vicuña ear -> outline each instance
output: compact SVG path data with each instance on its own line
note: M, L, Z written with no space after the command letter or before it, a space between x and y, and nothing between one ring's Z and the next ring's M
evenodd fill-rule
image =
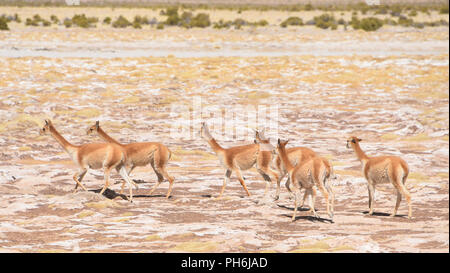
M97 129L98 127L99 129L99 121L96 121L95 125Z
M45 119L45 124L48 125L49 123L47 119Z
M363 140L359 138L358 137L358 142L361 142Z
M281 141L278 137L278 144L282 143L281 142Z

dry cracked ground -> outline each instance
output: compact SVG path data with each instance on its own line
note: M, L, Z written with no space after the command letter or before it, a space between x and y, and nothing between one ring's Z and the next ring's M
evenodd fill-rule
M20 30L2 33L0 90L0 252L448 252L449 248L449 119L449 81L448 28L417 30L389 29L369 34L357 31L335 32L311 29L205 30L169 29L161 36L154 30L146 30L147 37L132 30L119 30L100 33L95 30L46 30L31 32ZM301 209L295 222L289 221L294 207L283 184L280 199L276 202L267 197L262 203L265 183L254 169L243 172L252 196L248 198L234 175L222 199L216 199L222 184L224 172L212 151L197 133L201 120L223 120L220 116L231 117L228 123L210 130L224 147L252 142L251 129L257 126L247 121L247 109L275 109L268 117L278 128L269 128L266 135L291 139L290 146L308 146L332 161L339 179L332 180L336 196L334 222L327 218L323 199L319 192L316 204L321 219L312 218L306 209ZM71 143L80 144L101 140L86 134L86 129L98 119L106 131L124 143L138 141L161 141L174 152L167 171L176 178L171 199L164 198L169 184L165 182L150 196L149 192L157 177L150 167L136 169L131 176L140 183L132 204L120 192L119 176L115 173L109 190L102 197L98 193L103 184L101 171L91 171L82 182L90 191L73 193L75 166L64 151L53 138L37 134L45 118L51 118L55 126ZM395 194L389 184L376 189L375 215L367 216L368 200L366 183L355 155L344 146L349 135L356 135L363 139L361 146L370 155L388 154L401 156L408 162L411 171L407 183L413 202L413 219L408 220L406 201L401 202L398 217L389 217L395 203ZM158 43L178 45L171 56L150 56ZM118 55L111 56L102 51L96 42L110 45ZM236 138L230 137L230 130L239 130L249 133ZM133 47L140 48L141 56L129 56L127 52ZM16 42L20 54L9 56L14 50L7 46ZM301 51L303 41L310 50ZM196 112L200 100L203 113ZM45 47L54 42L62 47ZM232 57L233 50L244 52ZM370 42L377 43L371 52ZM269 54L276 49L279 54Z

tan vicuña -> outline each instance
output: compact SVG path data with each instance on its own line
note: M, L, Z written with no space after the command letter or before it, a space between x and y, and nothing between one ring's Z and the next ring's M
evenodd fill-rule
M140 142L125 144L123 144L111 137L101 128L98 120L95 124L88 128L87 135L96 133L104 140L110 143L114 143L124 148L126 152L128 161L127 160L128 174L130 174L135 167L151 165L158 178L158 181L150 191L151 195L159 185L166 178L169 182L169 187L166 198L169 198L173 187L174 178L167 173L166 168L168 162L171 157L171 152L164 144L157 142Z
M100 193L102 195L109 185L110 170L115 169L129 185L130 202L132 202L133 197L132 190L132 185L125 168L126 160L126 151L119 145L112 143L92 143L80 145L75 145L68 142L55 128L50 120L45 120L45 125L40 131L40 135L48 134L52 135L69 155L73 161L80 169L79 171L74 174L73 178L76 183L74 192L76 192L78 185L85 190L87 190L81 183L89 169L103 169L105 184Z
M408 203L408 217L412 219L411 195L405 186L409 172L409 168L406 162L401 158L397 156L386 156L368 157L362 150L359 144L362 140L352 135L347 141L347 148L352 148L362 165L362 171L368 183L369 201L369 215L372 215L374 211L374 203L375 185L383 183L391 183L397 191L397 198L395 207L391 216L395 216L403 195Z

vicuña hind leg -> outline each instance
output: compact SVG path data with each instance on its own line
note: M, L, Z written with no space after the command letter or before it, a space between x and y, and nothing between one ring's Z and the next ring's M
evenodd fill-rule
M128 175L126 170L124 166L120 166L122 167L116 167L116 169L124 180L126 181L129 187L129 201L132 202L133 202L132 182Z
M402 196L404 196L407 202L408 206L408 218L411 219L412 217L411 197L411 195L404 185L404 183L400 183L402 184L399 184L399 189L398 189Z
M220 194L219 195L217 198L221 198L224 192L225 188L227 184L230 180L231 174L232 174L232 170L227 170L224 177L223 183Z
M74 190L74 194L77 190L78 186L79 186L86 191L88 190L83 186L81 182L86 174L88 170L89 169L83 169L78 172L74 174L73 178L76 183Z
M153 193L160 184L160 183L164 181L164 177L161 172L157 169L153 162L151 162L151 165L154 171L157 176L158 179L156 183L152 188L149 193L150 195L153 194Z
M285 175L285 174L283 175L279 175L278 179L277 180L277 186L275 196L273 197L274 201L278 200L279 198L280 190L281 186L281 182ZM290 192L290 189L289 190Z
M374 201L375 189L374 185L370 182L368 184L369 202L369 215L373 215L374 209Z

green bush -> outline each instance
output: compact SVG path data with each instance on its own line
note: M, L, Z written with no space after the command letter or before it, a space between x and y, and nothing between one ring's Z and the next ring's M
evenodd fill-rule
M165 22L166 25L169 25L174 26L179 24L180 20L180 18L178 12L178 7L168 7L165 12L162 13L162 15L164 15L168 16L168 17Z
M416 10L412 10L408 15L408 16L413 17L417 16L418 14Z
M369 18L363 18L360 22L360 28L366 31L375 31L382 27L383 25L383 21L377 18L371 17L367 17Z
M137 29L141 29L142 27L140 23L136 21L134 21L133 24L132 23L133 28Z
M233 25L233 22L231 21L225 21L222 19L218 20L220 21L214 23L213 26L213 28L218 29L227 28L227 29Z
M0 18L0 30L9 30L9 28L7 23L7 19L3 16L1 17Z
M302 19L298 17L289 17L280 24L280 26L285 28L286 27L290 25L293 26L303 26L304 24Z
M80 27L85 28L95 27L95 25L94 24L98 22L98 18L94 17L86 17L85 14L76 14L71 18L73 25L76 25Z
M405 27L409 27L412 26L414 22L413 19L408 18L403 16L400 16L397 23L399 23L397 24Z
M269 24L267 20L263 19L260 20L254 24L257 26L263 26L261 27L266 26Z
M164 23L158 23L156 28L159 30L165 29L164 28Z
M52 16L51 14L50 19L54 24L58 24L60 22L57 16L53 15Z
M190 24L191 27L198 27L202 28L209 27L211 24L210 18L208 14L202 13L200 13L193 17Z
M45 20L42 20L42 25L46 27L51 26L51 22L47 20L43 19Z
M445 7L441 7L441 9L439 11L440 14L449 14L449 6L443 6Z
M27 18L25 24L27 26L39 26L39 21L37 21L33 19Z
M345 25L348 23L342 18L341 18L336 22L340 25Z
M71 19L67 18L66 18L63 23L64 24L66 28L68 28L72 27L73 24Z
M17 13L15 14L14 15L13 20L18 23L21 23L21 20Z
M149 21L147 17L146 16L142 17L140 15L136 15L134 18L134 19L133 23L145 25L148 25L149 23Z
M334 16L327 14L322 14L322 15L314 17L313 21L314 19L315 26L324 29L329 29L327 28L336 29L337 27L337 23L334 17Z
M132 25L126 18L121 15L112 23L112 26L115 28L125 28L131 25Z
M111 20L112 21L110 17L106 17L105 19L104 17L103 23L106 24L111 24Z

